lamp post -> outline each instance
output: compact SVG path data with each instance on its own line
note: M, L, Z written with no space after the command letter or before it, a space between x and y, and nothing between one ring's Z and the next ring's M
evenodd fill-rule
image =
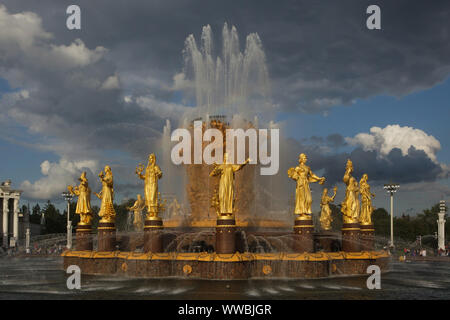
M62 196L67 203L67 248L70 249L72 248L72 227L70 219L70 203L73 197L74 196L70 193L68 192L64 192L63 191Z
M391 214L390 233L391 237L390 238L390 246L393 250L394 246L393 227L393 214L394 216L393 209L393 196L394 194L400 186L398 184L390 183L391 184L386 184L385 183L384 188L390 196L391 204Z

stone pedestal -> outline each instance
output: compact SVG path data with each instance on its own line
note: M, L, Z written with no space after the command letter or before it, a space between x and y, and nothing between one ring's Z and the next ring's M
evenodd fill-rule
M148 252L157 253L163 252L163 243L162 239L163 223L161 217L147 217L145 221L144 228L144 252Z
M225 218L218 218L216 228L216 244L215 249L216 253L221 254L231 254L236 252L235 234L236 230L236 223L234 217L227 217Z
M360 224L358 223L343 223L342 228L342 251L347 252L357 252L361 251L360 240Z
M320 245L324 252L332 252L334 248L335 245L333 245L337 240L339 236L339 235L334 232L330 231L323 231L318 234L317 235Z
M361 249L361 251L373 251L374 249L374 228L372 224L370 225L361 225L360 228Z
M300 253L307 252L314 252L314 240L313 236L314 228L313 222L311 218L305 219L296 218L294 225L294 243L293 250Z
M92 229L91 225L82 225L78 224L76 230L76 237L75 250L79 251L83 251L87 250L92 251L93 249L92 233Z
M101 222L100 220L98 227L98 246L97 251L115 251L116 249L116 232L115 223L113 222Z

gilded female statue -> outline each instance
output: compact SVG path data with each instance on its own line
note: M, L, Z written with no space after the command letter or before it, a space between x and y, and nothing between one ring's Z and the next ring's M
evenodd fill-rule
M218 193L219 203L219 212L221 216L229 216L233 215L234 188L235 176L235 172L241 169L247 164L249 163L250 159L247 159L243 164L237 165L232 164L228 162L228 155L226 152L224 155L224 162L220 165L214 164L214 169L211 171L210 176L220 176L219 189Z
M295 209L294 213L298 215L300 218L309 219L312 212L311 209L312 200L310 188L309 183L315 182L319 182L319 184L323 184L325 181L325 177L319 177L312 172L309 166L306 165L307 160L307 156L303 153L299 155L299 165L295 168L293 167L288 170L288 176L292 179L297 181L296 192L295 205Z
M357 223L359 219L360 211L359 190L358 183L355 178L351 175L353 171L353 166L352 162L349 158L346 165L346 170L343 178L343 182L347 185L344 201L342 202L341 211L343 214L343 223Z
M70 185L68 187L69 192L73 195L78 196L77 204L75 213L80 215L80 225L91 225L92 213L90 201L91 195L91 190L88 184L88 180L86 177L86 172L83 172L79 179L81 185L74 187Z
M113 205L114 196L113 181L113 177L112 172L110 166L106 165L104 169L104 174L103 171L99 173L99 177L102 184L102 189L99 193L95 193L98 198L101 199L101 205L100 210L98 214L101 218L100 222L104 222L109 223L115 222L115 218L116 214Z
M322 229L326 231L331 230L331 223L333 220L331 214L331 210L329 206L329 203L334 201L336 195L337 189L336 185L333 189L333 196L331 197L328 196L328 189L324 188L321 200L320 207L321 205L321 210L320 221Z
M368 181L368 175L364 174L361 179L360 181L359 188L361 196L361 206L360 223L363 225L371 225L372 223L371 216L374 209L372 203L372 197L376 196L370 192L370 186L367 181Z
M132 207L127 207L127 210L133 211L134 217L133 225L134 225L136 231L142 230L143 228L142 210L145 208L145 203L140 194L137 194L137 199Z
M162 172L160 168L156 163L156 158L153 153L148 156L148 163L144 175L143 173L144 169L142 165L139 165L136 169L136 173L140 179L145 180L145 203L147 207L148 217L157 217L159 205L158 204L158 179L161 179L162 175Z
M181 213L182 209L180 204L179 203L175 197L172 202L168 205L168 208L167 208L170 213L170 217L177 217L181 215Z

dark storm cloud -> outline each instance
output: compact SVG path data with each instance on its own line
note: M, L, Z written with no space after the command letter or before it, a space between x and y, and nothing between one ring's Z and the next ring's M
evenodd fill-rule
M308 139L304 139L303 141L309 141L314 144L323 144L324 142L324 141L323 137L317 136L312 136Z
M145 110L132 101L126 103L123 98L123 90L120 85L120 77L116 75L117 67L113 61L106 58L107 49L99 46L88 47L82 40L58 42L41 24L38 16L29 13L15 16L2 6L1 13L4 23L14 24L0 36L0 76L7 79L12 87L24 92L20 98L12 99L12 103L6 103L4 98L0 107L5 115L29 129L30 132L41 136L44 143L51 145L50 139L58 139L54 151L69 158L81 159L92 157L93 153L109 149L125 151L135 155L143 156L161 132L164 121L150 110Z
M326 139L328 145L332 147L339 147L346 146L347 144L345 141L344 137L342 135L335 133L337 134L332 134L327 136Z
M241 36L242 46L246 33L259 32L265 48L273 87L273 100L285 109L298 109L314 112L327 109L336 104L348 103L357 98L363 98L382 93L399 95L431 86L447 77L450 70L450 26L448 19L450 7L446 1L419 1L412 3L408 1L377 1L382 11L382 30L370 31L365 26L367 1L266 1L244 1L238 4L221 1L196 2L138 1L67 1L42 0L38 2L18 0L5 0L5 4L11 13L31 11L42 17L43 28L54 35L51 43L68 45L79 37L90 50L100 45L108 50L104 59L81 70L82 79L35 65L24 65L28 79L33 79L39 90L33 92L31 101L24 105L24 112L44 117L57 114L61 119L68 119L67 130L48 128L50 134L64 138L75 135L70 128L77 129L79 142L89 142L95 148L100 147L133 149L136 139L152 136L161 131L164 119L148 110L143 110L133 103L126 105L121 101L121 94L149 95L158 102L172 102L175 98L170 88L174 74L182 69L182 50L186 36L192 32L199 38L202 25L211 24L216 37L220 39L221 27L225 21L236 25ZM86 88L82 82L86 79L110 76L116 72L120 75L121 89L102 93ZM79 4L82 11L82 31L69 31L65 25L65 10L69 4ZM344 144L339 135L326 138L328 146L336 147ZM21 62L12 60L7 68Z
M39 89L31 92L29 98L21 101L13 107L20 113L16 118L22 123L30 127L39 126L38 133L55 137L71 145L76 153L81 150L116 149L130 152L136 154L143 146L148 145L148 138L157 137L162 130L163 120L155 115L150 111L144 110L133 103L129 104L124 103L121 97L121 91L117 89L107 90L86 87L83 83L73 82L65 83L67 74L54 73L50 75L43 72L38 74L27 74L28 79L39 76ZM96 77L104 79L111 75L109 69L102 69L94 65L92 70L82 71L85 78L90 78L89 74L94 73ZM66 155L75 156L68 147Z
M44 0L37 2L14 0L5 0L6 5L13 10L33 10L44 17L44 25L60 41L69 41L79 37L90 47L101 45L110 49L109 55L121 71L145 78L160 80L169 85L174 74L182 68L182 52L184 39L192 32L199 38L202 25L211 24L216 37L220 36L222 24L226 21L237 26L243 44L245 35L251 32L258 32L265 46L273 88L274 101L286 109L299 109L309 112L325 110L336 104L349 104L355 99L381 94L403 95L421 89L430 87L446 78L450 71L450 25L448 21L450 6L447 1L376 1L381 8L382 30L367 30L366 25L366 9L372 1L270 1L266 0L233 2L221 1L150 1L130 0L125 3L121 1L62 1ZM82 7L82 31L68 31L65 27L65 7L75 2ZM171 93L161 89L159 84L145 82L128 88L140 92L150 92L164 99L171 99Z
M289 139L286 143L290 147L284 151L284 158L286 161L281 160L280 171L283 172L290 166L296 165L292 161L297 158L299 153L306 153L308 157L308 163L313 171L323 170L323 174L326 178L326 186L331 186L342 181L347 159L351 159L354 166L354 176L359 180L364 173L369 175L369 180L377 184L382 184L392 181L399 183L424 182L434 181L443 174L443 170L440 165L434 162L421 150L416 150L413 146L409 149L407 154L403 155L400 149L395 148L391 150L387 156L381 157L374 151L365 151L359 147L350 152L332 153L334 154L324 153L318 146L305 145L293 139Z
M338 148L342 147L347 146L347 142L346 142L344 137L338 133L334 133L329 135L324 138L325 137L316 136L312 136L308 138L304 138L300 141L306 144L311 144L317 146L324 146L332 148Z
M130 184L117 184L115 187L115 191L119 193L125 198L132 198L136 199L137 198L137 194L141 194L142 192L143 185L137 183L133 184L129 183Z

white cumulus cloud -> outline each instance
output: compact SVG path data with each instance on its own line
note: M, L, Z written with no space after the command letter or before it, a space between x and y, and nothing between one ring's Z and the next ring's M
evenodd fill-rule
M27 180L23 181L20 187L24 191L24 195L29 198L46 200L59 196L61 192L67 190L67 186L77 184L77 178L80 176L81 172L89 170L93 172L97 170L98 165L95 160L71 161L63 158L58 162L52 162L45 160L40 166L43 177L33 183Z
M179 119L188 109L183 105L177 104L175 103L162 101L157 99L151 95L146 96L139 96L135 98L136 103L144 110L151 110L155 114L163 118L168 118ZM131 99L129 96L127 99Z
M100 46L90 50L81 39L76 39L67 45L62 44L60 45L53 43L54 38L53 34L44 30L42 23L42 19L36 14L32 12L24 12L13 14L9 13L5 6L0 5L0 63L10 66L2 71L2 77L6 79L14 86L21 86L30 81L27 73L37 71L41 68L59 71L70 70L95 64L106 55L107 49Z
M106 90L118 89L120 88L119 79L117 75L118 74L116 74L107 78L103 84L102 83L101 89Z
M377 127L373 127L370 129L370 133L360 133L353 137L347 137L346 140L349 144L356 146L361 146L366 151L375 151L382 157L388 155L391 150L395 148L401 149L402 155L407 155L410 147L414 147L415 149L424 151L427 156L434 162L437 163L436 154L441 148L440 142L432 136L421 130L406 126L403 127L396 124L394 125L389 125L384 128Z
M103 47L99 46L92 50L86 47L83 41L77 38L74 42L67 46L65 45L51 45L50 56L54 64L57 60L61 66L72 67L76 67L81 66L81 67L95 63L101 59L107 51L107 49Z

